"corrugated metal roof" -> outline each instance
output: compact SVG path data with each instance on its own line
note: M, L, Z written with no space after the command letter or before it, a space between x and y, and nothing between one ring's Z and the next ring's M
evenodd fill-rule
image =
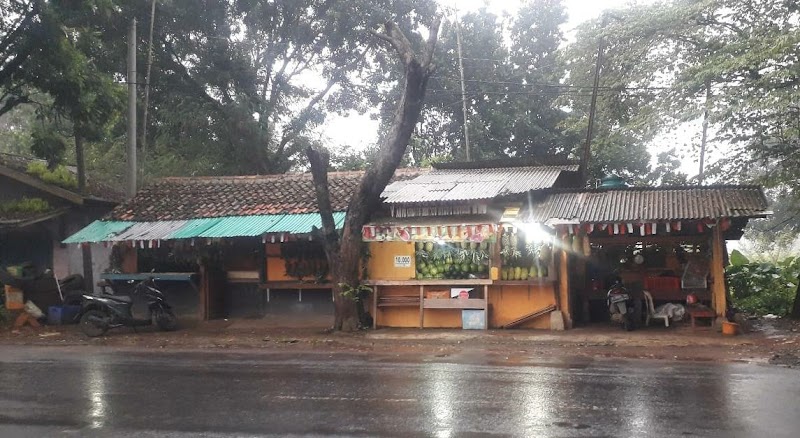
M270 233L279 233L302 234L310 233L314 227L320 228L322 227L320 214L316 213L310 213L306 214L285 215L282 219L273 225L267 232ZM336 228L340 228L345 220L346 212L334 212L333 216Z
M382 193L386 203L411 203L438 202L489 199L504 195L521 193L553 187L561 172L578 170L576 165L564 165L562 166L534 166L468 169L437 169L408 181L394 184Z
M262 235L287 215L279 214L277 215L236 216L220 218L217 223L200 234L199 237L212 238L241 237L250 237Z
M125 221L103 221L97 220L66 239L62 243L66 244L89 243L93 243L106 241L111 237L127 229L136 223Z
M183 220L179 221L166 221L144 222L137 222L124 231L113 236L107 239L109 241L149 241L166 240L170 239L172 235L186 225L187 221Z
M753 186L710 186L706 187L630 188L604 190L554 193L550 194L540 201L533 203L524 215L529 221L544 222L551 220L577 221L587 223L615 222L649 220L653 221L735 217L756 217L765 215L769 206L761 188Z
M215 225L220 222L220 218L204 218L200 219L193 219L186 221L186 224L181 228L175 231L170 237L172 239L183 239L199 237L204 232Z
M240 216L217 218L196 219L184 221L163 221L141 222L117 221L96 221L64 241L64 243L77 243L111 241L147 241L201 238L253 237L271 233L306 234L312 232L313 227L321 228L321 219L319 213L309 213L305 214L291 214ZM346 212L334 212L333 216L337 228L342 227Z

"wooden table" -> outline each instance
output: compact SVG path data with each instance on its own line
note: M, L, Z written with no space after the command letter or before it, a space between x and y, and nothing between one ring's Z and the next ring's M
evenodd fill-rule
M691 306L687 308L687 312L690 316L692 329L696 329L696 319L701 318L705 318L710 319L713 326L713 320L716 316L715 312L711 309L705 308L691 307Z

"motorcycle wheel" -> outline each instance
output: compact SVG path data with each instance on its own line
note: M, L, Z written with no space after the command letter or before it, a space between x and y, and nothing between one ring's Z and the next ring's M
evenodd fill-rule
M108 329L107 325L98 323L92 320L94 318L108 318L108 316L105 312L98 310L89 310L83 314L80 321L81 329L88 337L96 337L101 336L106 333Z
M632 315L629 313L624 316L623 324L623 328L627 331L633 331L635 327Z
M178 327L177 318L171 310L163 309L156 311L153 317L154 317L156 324L160 330L165 331L175 331Z

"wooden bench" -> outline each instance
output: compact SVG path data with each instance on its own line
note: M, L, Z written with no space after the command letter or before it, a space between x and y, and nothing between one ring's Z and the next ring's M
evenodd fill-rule
M694 307L688 306L687 311L690 317L692 330L696 328L696 319L709 319L711 322L712 327L713 325L713 321L716 316L715 312L711 309Z

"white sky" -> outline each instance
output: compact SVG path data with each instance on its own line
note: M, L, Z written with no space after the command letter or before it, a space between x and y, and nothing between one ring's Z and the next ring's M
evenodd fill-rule
M329 139L332 145L346 145L356 149L362 149L375 142L377 135L378 123L371 120L368 115L360 115L354 112L349 117L330 117L322 129L321 136ZM691 123L656 140L649 149L653 156L672 147L676 147L682 156L681 170L692 176L698 173L698 161L697 152L692 151L691 144L699 144L699 123ZM635 3L651 3L655 0L639 0L638 2L629 0L564 0L568 16L568 20L563 30L569 38L577 25L585 21L598 17L604 10L623 7ZM451 7L457 5L460 12L474 10L486 5L494 13L508 12L512 14L519 8L520 0L439 0L441 4ZM713 152L710 161L707 157L706 162L713 161Z

